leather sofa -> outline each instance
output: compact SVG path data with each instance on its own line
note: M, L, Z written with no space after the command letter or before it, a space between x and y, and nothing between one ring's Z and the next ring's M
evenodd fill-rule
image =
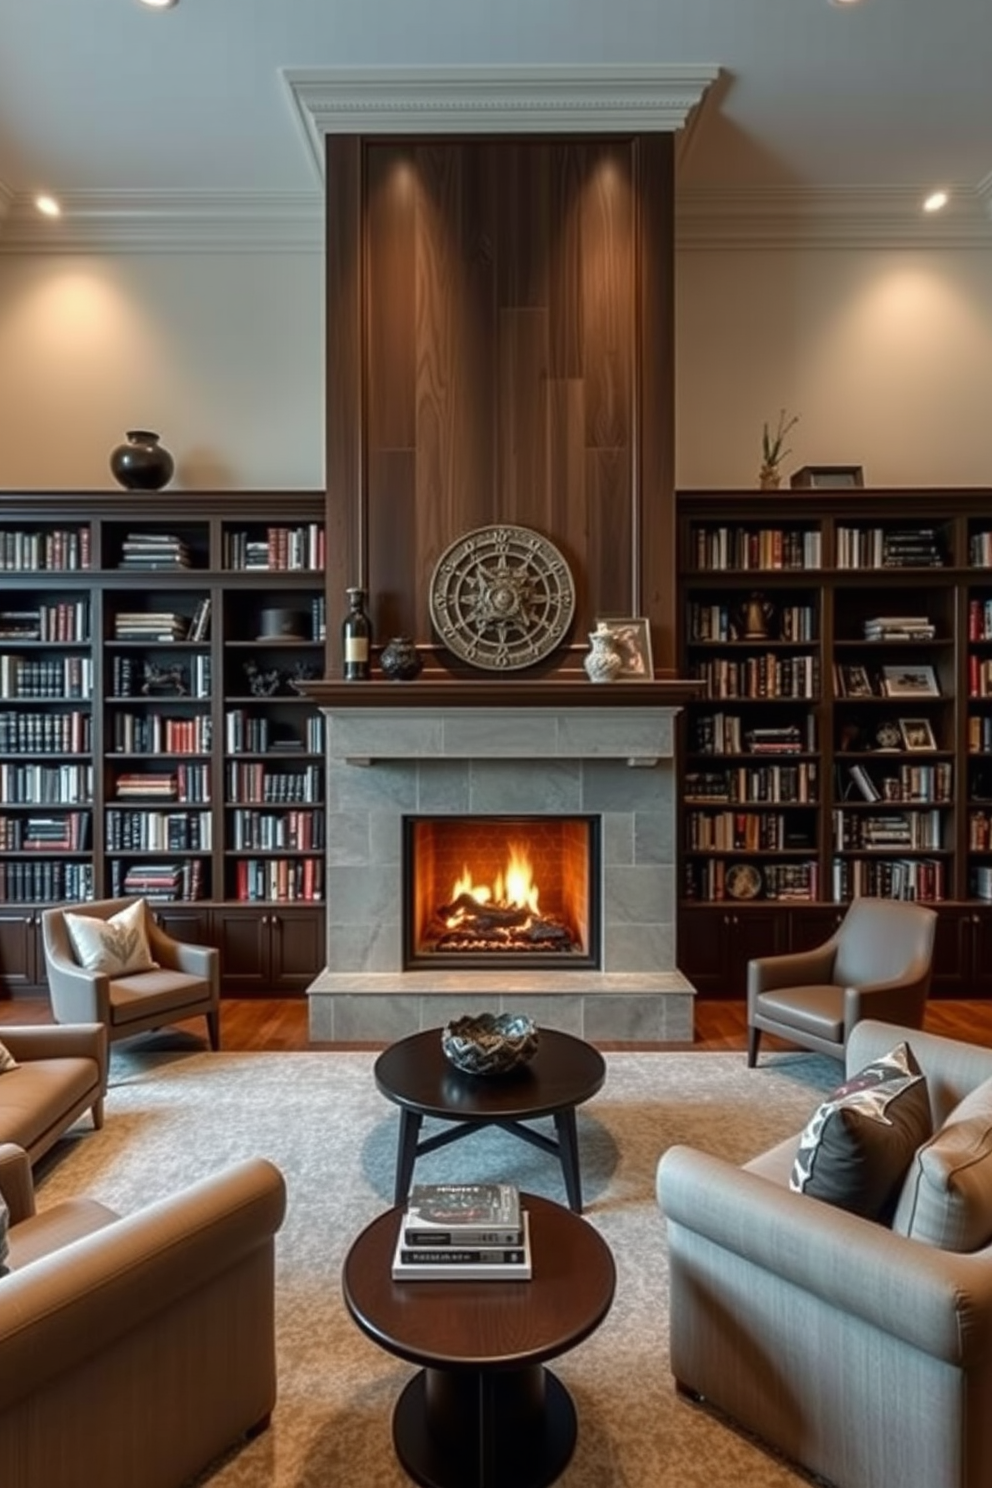
M681 1391L701 1398L836 1488L989 1488L992 1472L992 1244L965 1252L942 1249L788 1188L798 1134L739 1168L705 1152L675 1145L660 1158L657 1197L668 1224L671 1368ZM849 1035L845 1060L849 1077L905 1039L925 1073L935 1133L962 1098L992 1078L992 1050L874 1020L864 1020Z
M124 1218L94 1200L76 1197L36 1213L27 1154L8 1145L0 1149L0 1186L11 1212L9 1274L0 1281L0 1481L9 1488L178 1488L229 1447L266 1426L276 1398L274 1311L274 1238L285 1213L285 1186L279 1170L263 1159L242 1162Z
M0 1040L19 1065L0 1074L0 1143L14 1143L25 1150L34 1164L85 1111L91 1111L95 1129L103 1125L103 1105L107 1084L107 1036L103 1024L79 1024L60 1026L0 1026Z

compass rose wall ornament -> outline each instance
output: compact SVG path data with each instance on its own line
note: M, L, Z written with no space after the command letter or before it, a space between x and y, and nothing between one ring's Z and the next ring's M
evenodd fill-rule
M431 579L429 600L432 623L446 647L468 664L487 671L517 671L543 660L564 640L574 615L575 589L570 569L562 553L538 531L510 524L496 524L471 531L452 544L439 558Z

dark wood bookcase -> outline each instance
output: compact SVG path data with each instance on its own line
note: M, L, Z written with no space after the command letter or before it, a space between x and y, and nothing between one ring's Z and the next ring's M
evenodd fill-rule
M687 491L678 494L678 650L684 676L706 679L706 697L688 703L680 720L679 963L703 996L741 996L748 957L807 948L828 936L857 892L933 902L940 915L934 985L936 995L992 996L992 491L972 489L859 490L855 491Z
M221 948L224 990L288 993L302 990L324 965L324 750L321 712L293 684L326 674L326 533L324 492L235 492L231 493L0 493L0 986L8 995L45 986L39 915L47 903L144 891L170 932Z

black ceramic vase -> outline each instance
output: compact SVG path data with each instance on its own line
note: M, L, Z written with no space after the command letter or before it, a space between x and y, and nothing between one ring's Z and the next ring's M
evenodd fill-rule
M413 640L408 637L393 637L384 647L380 656L380 666L384 676L391 680L412 680L417 677L422 669L423 663Z
M174 470L174 460L169 451L160 445L158 433L142 430L134 430L126 432L126 442L114 448L110 456L110 467L113 475L120 485L129 490L158 490L164 487L171 478Z

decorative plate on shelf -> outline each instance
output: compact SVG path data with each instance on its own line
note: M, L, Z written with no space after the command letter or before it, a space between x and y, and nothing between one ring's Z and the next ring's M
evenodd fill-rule
M491 671L510 671L533 665L551 653L564 640L574 615L575 587L565 556L543 535L525 527L503 523L470 531L447 549L438 560L430 584L429 603L432 622L441 640L457 657L478 668Z
M727 894L732 898L740 900L749 900L758 896L763 886L763 877L760 869L751 863L738 863L731 866L726 873L725 884Z

